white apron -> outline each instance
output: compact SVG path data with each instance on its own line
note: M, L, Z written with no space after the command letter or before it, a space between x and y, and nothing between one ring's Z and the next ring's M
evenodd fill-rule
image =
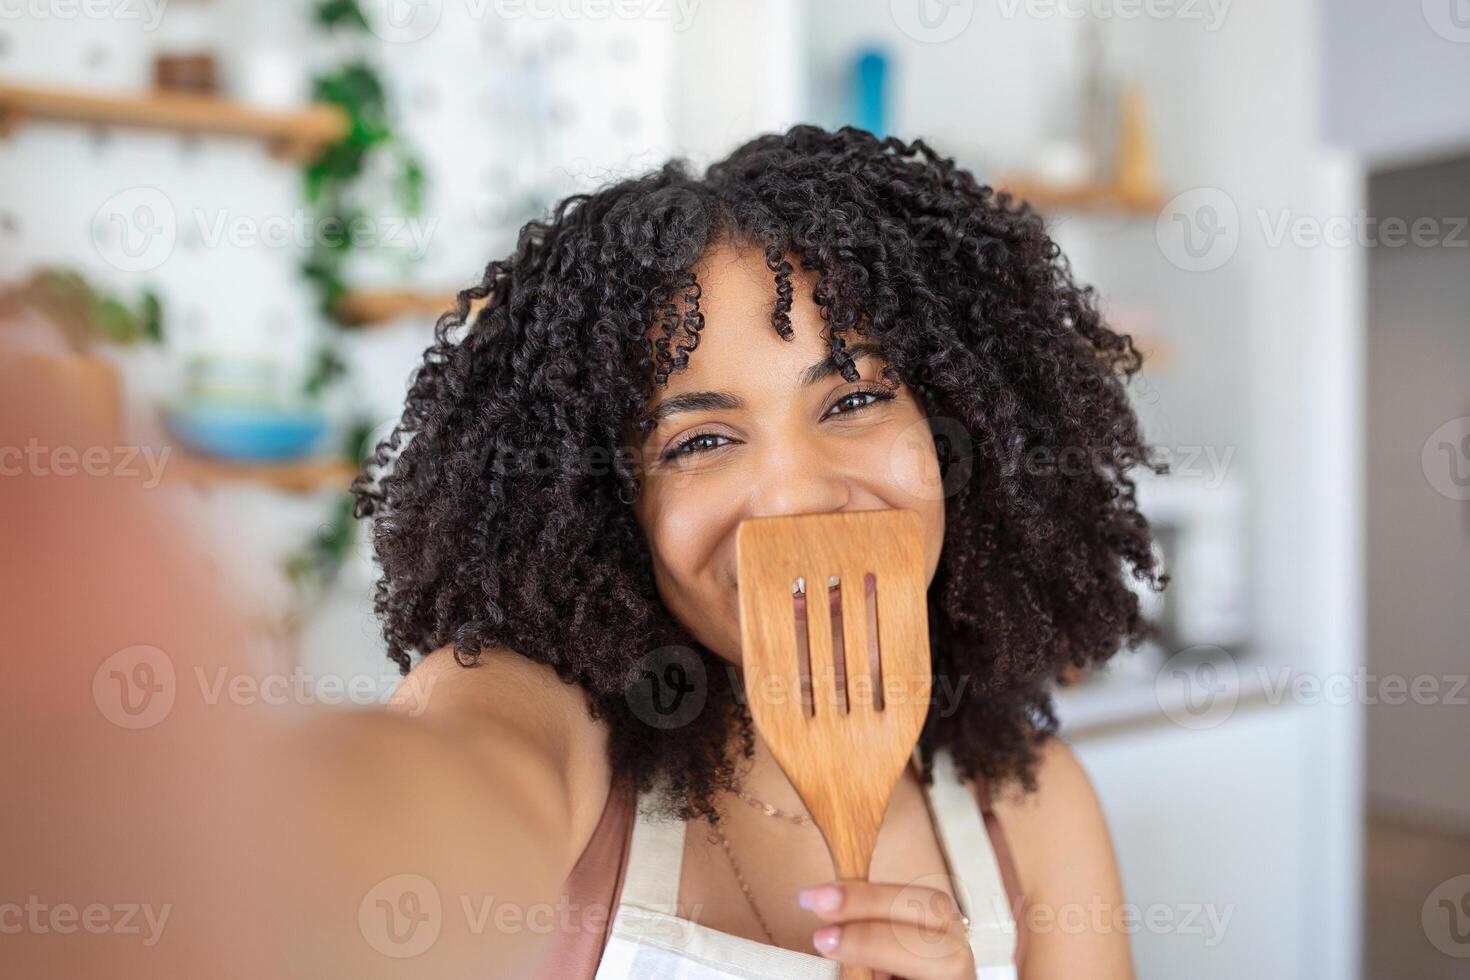
M640 798L632 832L624 881L607 942L595 977L599 980L840 980L840 964L814 953L799 952L718 931L676 915L686 823L645 815ZM975 958L977 980L1018 980L1014 962L1016 928L1004 882L975 796L960 779L947 750L936 752L933 787L926 787L941 846L955 876L960 905L971 922L970 944Z

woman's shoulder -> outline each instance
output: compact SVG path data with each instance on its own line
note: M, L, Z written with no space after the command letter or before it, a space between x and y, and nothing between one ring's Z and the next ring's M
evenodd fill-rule
M569 859L574 862L601 819L612 785L606 722L592 717L587 696L580 686L563 681L552 668L502 646L484 650L472 667L457 662L452 649L445 646L426 655L401 682L388 703L392 711L456 730L471 752L513 753L538 806L570 815Z
M1022 888L1029 899L1054 900L1079 891L1109 893L1119 890L1115 857L1102 807L1089 776L1071 748L1062 739L1050 735L1038 747L1035 791L1028 793L1012 781L994 791L989 804L1005 829Z

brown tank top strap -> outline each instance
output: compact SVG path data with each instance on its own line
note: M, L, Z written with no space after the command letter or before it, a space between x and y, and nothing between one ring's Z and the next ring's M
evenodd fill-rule
M1027 936L1025 901L1009 844L1003 827L993 808L990 785L983 775L976 773L973 781L983 822L998 864L1016 926L1016 946L1015 961L1018 971L1023 963Z
M615 778L596 828L565 882L560 907L555 910L554 919L556 926L538 967L530 976L535 980L593 980L604 951L621 892L636 808L637 797L630 781Z

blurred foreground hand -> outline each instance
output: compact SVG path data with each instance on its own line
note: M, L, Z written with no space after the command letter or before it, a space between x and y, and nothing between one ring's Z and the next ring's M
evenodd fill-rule
M515 865L514 841L477 842L472 820L452 815L461 806L494 815L494 796L475 789L445 803L441 787L473 785L446 775L431 727L379 710L297 712L291 718L258 702L218 696L217 677L251 674L244 629L224 597L208 592L211 575L168 519L165 493L151 487L147 467L127 466L111 422L56 375L0 351L0 620L4 629L4 674L0 684L0 787L0 975L6 978L443 977L502 975L492 964L516 965L535 950L535 937L476 933L473 919L416 903L411 890L384 888L398 876L423 876L445 895L477 895L523 881L544 890L536 870ZM407 943L393 929L419 929L426 941Z

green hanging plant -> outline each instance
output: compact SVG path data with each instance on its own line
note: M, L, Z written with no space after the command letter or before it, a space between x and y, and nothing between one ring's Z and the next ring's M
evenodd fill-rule
M348 292L347 269L355 248L347 229L372 216L353 200L353 192L378 157L387 161L393 198L405 217L417 216L422 209L425 174L421 161L394 131L386 89L378 72L366 59L360 58L314 77L312 87L314 100L339 106L350 120L346 134L307 165L303 173L306 204L314 210L317 227L334 229L331 235L314 235L309 257L301 264L302 272L317 290L319 311L333 322L343 323L337 312L342 297ZM318 0L315 21L328 31L348 31L366 38L371 33L357 0Z
M353 511L355 501L352 494L344 492L335 497L326 520L317 530L310 540L286 558L284 568L287 578L296 589L304 610L309 604L310 597L321 595L336 581L353 548L357 524ZM358 419L349 428L342 446L342 455L355 463L360 463L375 446L369 442L374 427L365 419Z
M317 22L325 27L332 28L343 26L356 28L365 31L369 30L369 26L356 0L322 0L317 4L316 13Z
M334 346L323 344L317 348L312 357L312 365L302 386L302 394L309 399L319 398L329 386L348 373L348 366Z

